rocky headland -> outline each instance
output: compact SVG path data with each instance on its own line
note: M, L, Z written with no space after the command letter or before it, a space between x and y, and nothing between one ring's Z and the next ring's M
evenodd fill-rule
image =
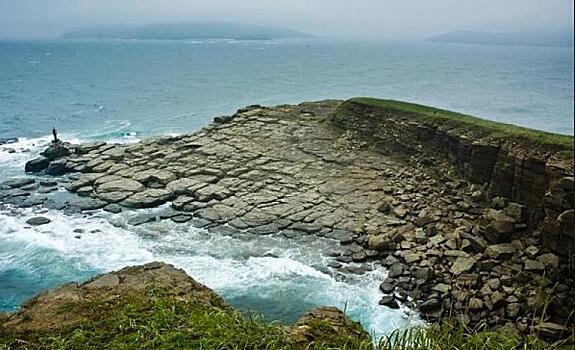
M215 230L228 235L282 235L292 238L310 234L338 240L345 249L332 258L330 266L345 273L362 273L355 265L367 262L381 263L390 272L380 286L382 307L397 308L401 303L418 309L423 317L432 321L453 316L468 324L507 325L522 333L536 332L544 337L566 337L573 331L575 302L574 259L575 230L574 225L575 192L573 161L573 137L555 135L487 121L427 107L391 101L356 99L348 101L324 101L272 107L252 106L238 110L233 116L216 117L210 125L192 134L155 138L128 145L99 143L75 145L56 143L26 165L27 172L54 176L52 180L29 178L14 179L0 185L1 205L23 207L40 206L75 213L103 210L113 212L171 204L160 214L135 214L129 223L136 226L160 219ZM48 219L37 216L29 225L42 225ZM66 186L67 194L54 191L59 186Z

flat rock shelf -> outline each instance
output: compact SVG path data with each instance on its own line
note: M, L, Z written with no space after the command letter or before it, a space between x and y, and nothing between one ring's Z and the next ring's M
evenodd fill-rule
M376 147L352 128L334 126L333 118L343 101L322 101L272 107L250 106L231 116L215 118L213 123L192 134L154 138L134 144L112 144L98 143L50 146L67 148L72 152L46 152L45 158L33 160L34 170L56 175L73 195L53 194L55 183L45 180L13 180L2 185L0 199L4 205L29 206L42 205L71 212L103 209L112 212L171 204L160 214L137 214L129 222L132 226L163 219L178 223L242 234L263 235L281 234L287 237L314 235L335 239L347 248L331 262L329 266L350 272L349 263L379 262L389 270L388 278L381 281L382 305L396 309L401 304L418 308L422 316L431 321L453 315L471 324L486 322L491 326L509 324L526 333L534 316L544 308L541 302L553 300L546 310L545 323L535 325L554 336L567 331L564 325L575 300L573 279L562 273L569 269L568 260L543 246L539 227L527 214L529 207L490 194L486 186L465 180L450 161L425 152L406 155ZM561 179L566 191L574 187L572 174Z

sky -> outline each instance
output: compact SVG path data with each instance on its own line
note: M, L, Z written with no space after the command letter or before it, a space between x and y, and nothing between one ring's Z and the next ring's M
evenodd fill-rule
M114 24L137 24L190 21L221 21L290 28L321 36L338 37L362 37L396 39L415 39L454 30L474 30L504 32L517 31L553 31L573 28L573 0L0 0L0 38L29 38L56 37L67 30Z

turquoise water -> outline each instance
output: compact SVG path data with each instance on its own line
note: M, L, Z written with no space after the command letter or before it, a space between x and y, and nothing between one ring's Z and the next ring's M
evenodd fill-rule
M374 96L407 100L465 112L496 120L554 132L573 134L573 51L568 48L502 47L406 42L350 42L338 40L307 39L263 42L211 41L202 42L122 41L70 41L0 42L0 137L19 137L19 142L0 147L0 180L23 175L23 165L47 144L51 127L56 125L64 139L78 142L96 139L121 142L134 142L145 136L187 132L199 129L217 115L233 113L235 109L254 103L268 105L353 96ZM349 314L378 335L417 320L406 310L391 310L378 305L378 285L387 273L379 265L361 275L339 276L327 267L330 253L339 248L336 242L309 237L300 242L276 236L242 240L165 221L132 228L125 223L135 213L67 215L48 209L21 209L0 207L0 311L14 311L23 301L41 290L64 282L84 280L98 273L155 260L167 261L183 268L195 278L214 289L233 305L258 312L268 319L292 322L305 311L325 304L346 308ZM49 225L32 228L25 226L26 218L40 214L53 219ZM78 239L77 228L85 230Z

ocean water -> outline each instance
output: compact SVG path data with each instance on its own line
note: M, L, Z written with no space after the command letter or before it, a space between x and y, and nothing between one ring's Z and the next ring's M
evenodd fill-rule
M217 115L228 114L248 104L270 105L333 98L369 96L407 100L477 115L491 119L564 134L573 134L573 50L567 48L510 47L408 42L355 42L319 39L302 39L263 42L213 41L48 41L0 42L0 137L18 137L18 142L0 147L0 180L24 175L23 166L49 143L51 127L58 127L64 140L76 142L95 140L133 143L146 136L187 132L199 129ZM236 238L168 222L152 223L136 227L128 226L125 222L137 212L70 215L47 209L21 209L0 207L0 311L13 311L25 300L41 290L66 282L86 280L95 274L159 259L182 267L194 278L214 289L233 305L262 315L267 319L291 323L305 312L317 306L332 305L346 310L350 316L378 335L420 321L406 309L391 310L378 305L378 286L387 273L377 264L364 274L342 276L327 267L330 252L341 248L333 241L309 237L296 241L281 237ZM49 225L28 228L26 219L40 214L53 219Z

